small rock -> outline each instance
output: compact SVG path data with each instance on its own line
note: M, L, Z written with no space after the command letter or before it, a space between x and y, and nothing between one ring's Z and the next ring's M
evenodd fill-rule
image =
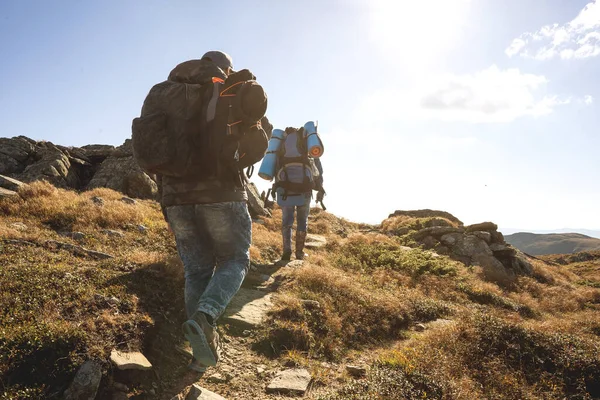
M17 192L6 189L0 187L0 199L5 198L15 198L19 196L19 195Z
M19 231L25 231L29 228L24 223L20 222L15 222L17 223L10 224L10 227Z
M107 305L108 304L114 306L120 304L120 300L114 296L110 296L112 297L106 298Z
M12 178L6 176L0 175L0 187L14 192L18 192L19 189L25 186L26 186L26 184L22 182Z
M367 367L365 366L347 365L346 368L347 372L352 376L357 377L362 377L366 376L367 372Z
M184 400L226 400L225 398L198 385L199 384L193 384Z
M309 249L319 248L325 246L327 243L327 239L323 236L315 234L307 234L306 240L305 247Z
M466 232L483 231L492 232L497 231L498 227L495 223L489 222L481 222L483 223L473 224L465 227Z
M64 400L94 400L102 377L102 370L100 365L92 361L86 361L78 370L73 381L70 386L64 394Z
M102 233L112 237L118 238L122 238L125 236L122 232L114 230L106 229L105 229L101 231Z
M122 383L118 382L114 382L113 384L113 388L116 390L127 393L129 390L128 386Z
M254 219L252 222L259 225L264 225L265 223L266 222L262 219Z
M261 365L257 366L256 370L257 374L262 375L266 370L266 366L264 365Z
M301 300L302 305L306 308L309 309L315 309L320 308L320 304L318 301L314 300Z
M417 323L416 325L415 323L414 329L418 332L422 332L426 330L426 326L425 325L421 323Z
M103 206L105 202L103 198L98 196L95 196L91 198L91 201L95 204L99 206Z
M152 368L152 365L141 352L123 352L116 350L112 350L110 357L111 362L120 370L148 370Z
M303 395L307 390L312 380L310 373L305 369L295 368L280 372L267 387L267 393L279 393Z
M244 280L244 284L256 286L260 286L267 285L273 281L272 277L270 275L257 272L253 271L250 271L246 276Z
M128 204L133 205L137 203L137 201L129 197L125 196L123 196L120 200L125 203Z
M271 309L272 303L271 298L273 294L262 291L241 288L237 293L229 304L222 318L224 322L245 330L255 329L263 323L267 313Z
M215 373L213 374L207 378L207 382L208 381L212 383L225 383L229 380L226 377L219 373Z
M252 331L248 330L243 330L242 335L245 337L249 337L252 333Z
M80 241L85 240L86 236L84 233L80 232L73 232L69 235L73 240Z
M292 268L299 268L303 266L304 265L304 261L302 260L294 260L287 263L286 266Z
M156 391L153 387L153 389L151 389L147 392L151 395L154 396L156 395Z
M148 229L146 226L139 224L141 225L137 225L137 228L139 232L143 234L147 233Z

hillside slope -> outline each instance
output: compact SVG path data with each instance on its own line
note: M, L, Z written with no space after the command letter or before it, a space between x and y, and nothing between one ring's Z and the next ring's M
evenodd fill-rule
M454 218L397 212L380 226L359 225L314 208L308 230L323 240L310 246L307 262L275 263L280 250L281 211L253 224L252 268L244 287L271 297L264 321L244 328L224 318L220 323L224 349L223 362L200 377L189 372L180 327L184 319L182 269L172 237L155 202L146 199L133 202L106 188L78 194L39 182L19 189L19 195L0 200L0 399L59 399L70 385L78 369L88 360L98 366L101 379L96 399L182 399L192 391L194 382L230 400L282 399L288 396L268 389L277 375L291 368L310 375L311 384L304 398L327 400L356 399L585 399L600 398L600 272L595 264L573 264L531 259L529 273L501 277L487 274L484 267L462 263L417 243L418 238L430 242L434 249L450 251L449 241L481 244L490 223L464 228ZM141 377L125 377L110 359L112 351L141 351L153 365L150 373ZM422 233L453 232L433 241Z
M600 239L593 238L582 234L572 233L537 234L524 232L521 232L505 236L506 241L517 248L526 253L534 255L559 254L567 254L595 250L600 250Z

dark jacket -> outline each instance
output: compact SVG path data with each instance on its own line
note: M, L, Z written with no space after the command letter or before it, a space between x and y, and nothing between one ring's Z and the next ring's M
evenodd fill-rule
M163 210L167 207L176 205L247 201L244 179L240 179L239 173L234 173L200 178L194 175L186 177L157 176L157 182L159 189L159 199ZM169 80L185 83L201 83L210 82L214 76L225 80L225 73L211 62L206 60L192 60L179 64L169 75Z

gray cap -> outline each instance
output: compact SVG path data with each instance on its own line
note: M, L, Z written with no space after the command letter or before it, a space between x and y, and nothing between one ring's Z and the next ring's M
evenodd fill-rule
M232 58L227 54L223 52L219 51L209 51L203 55L202 59L208 58L220 68L225 71L229 68L233 69L233 65Z

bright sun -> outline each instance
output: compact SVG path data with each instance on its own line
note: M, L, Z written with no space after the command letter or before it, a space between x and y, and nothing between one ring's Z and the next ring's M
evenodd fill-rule
M370 31L373 39L380 48L395 61L400 62L409 58L414 68L421 68L434 65L439 60L453 47L467 19L467 13L471 0L367 0L370 13Z

